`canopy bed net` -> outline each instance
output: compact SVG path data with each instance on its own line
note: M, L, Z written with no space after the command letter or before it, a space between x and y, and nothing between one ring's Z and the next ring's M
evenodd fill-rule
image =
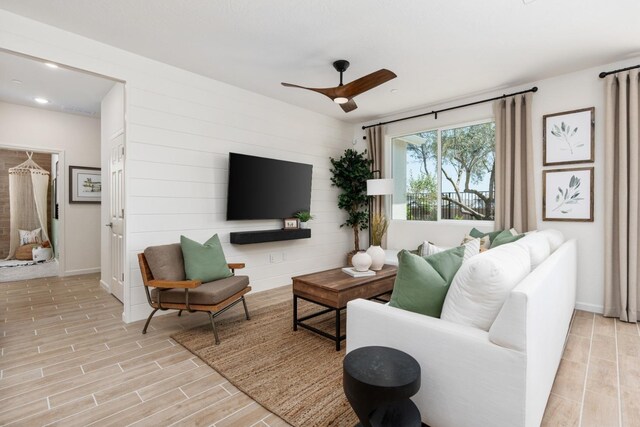
M19 230L41 230L39 238L41 242L49 242L47 223L47 199L49 184L49 172L40 167L32 158L33 153L27 153L28 160L19 165L9 169L10 229L10 245L7 260L14 259L16 252L21 245Z

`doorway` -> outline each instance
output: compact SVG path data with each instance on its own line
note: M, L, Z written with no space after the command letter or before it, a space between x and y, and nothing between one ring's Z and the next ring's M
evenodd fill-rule
M124 186L125 133L124 128L124 82L43 60L0 49L0 146L23 152L28 151L48 153L51 176L49 191L49 227L59 264L58 275L98 274L103 287L124 303L124 284L125 249ZM90 178L75 172L79 169L92 172ZM110 223L115 227L104 227Z

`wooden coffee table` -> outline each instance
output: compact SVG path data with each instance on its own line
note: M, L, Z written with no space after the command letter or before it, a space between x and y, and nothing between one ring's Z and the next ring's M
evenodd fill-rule
M341 347L341 341L347 337L340 334L341 323L340 318L340 313L346 306L349 301L359 298L370 299L376 298L392 291L397 271L396 266L384 265L382 269L374 276L359 278L355 278L345 273L339 268L293 277L293 330L297 331L299 326L335 341L337 352ZM334 311L335 313L335 336L302 322L313 318ZM303 317L298 318L298 298L326 307L326 309Z

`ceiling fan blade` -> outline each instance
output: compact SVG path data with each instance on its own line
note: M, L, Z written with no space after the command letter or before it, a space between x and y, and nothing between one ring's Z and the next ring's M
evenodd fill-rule
M347 103L339 104L345 113L347 113L356 109L358 107L353 99L350 99Z
M342 96L350 99L382 84L397 77L396 74L389 70L385 69L381 69L377 71L348 83L335 89L338 96Z
M333 100L337 95L335 94L336 88L315 88L305 87L293 84L282 82L281 84L286 87L300 88L303 89L312 91L323 94L324 95L332 99Z

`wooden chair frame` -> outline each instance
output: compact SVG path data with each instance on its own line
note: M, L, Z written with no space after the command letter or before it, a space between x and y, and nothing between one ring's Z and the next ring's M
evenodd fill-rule
M215 322L215 318L234 306L240 302L243 303L246 319L251 320L244 295L250 291L251 287L249 286L215 305L201 305L189 303L189 289L193 289L200 286L203 282L195 280L175 281L155 280L146 259L144 253L139 253L138 258L143 280L147 300L153 310L148 317L141 333L146 334L150 322L155 313L159 310L165 311L170 309L179 310L178 316L181 316L182 311L186 310L190 312L207 312L209 316L213 331L216 345L220 343ZM185 290L185 303L162 303L162 293L168 290L177 288ZM231 263L227 265L235 275L235 269L241 269L245 267L245 263ZM151 297L149 289L151 287L158 288L158 301L154 302Z

